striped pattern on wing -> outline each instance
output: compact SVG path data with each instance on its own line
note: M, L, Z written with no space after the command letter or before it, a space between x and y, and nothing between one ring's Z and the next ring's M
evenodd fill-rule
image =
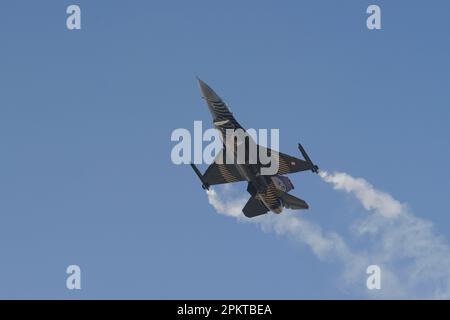
M310 164L304 160L299 159L295 157L279 152L274 151L265 147L259 146L259 148L263 148L262 152L266 152L269 156L273 153L278 154L278 165L279 167L277 173L279 175L283 175L303 171L311 170L312 168Z
M203 179L210 185L222 184L236 182L245 180L245 178L241 176L235 165L231 164L222 164L212 163L208 168L204 174Z

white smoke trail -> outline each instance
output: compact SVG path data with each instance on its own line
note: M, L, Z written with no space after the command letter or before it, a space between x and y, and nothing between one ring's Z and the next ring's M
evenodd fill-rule
M242 209L246 203L247 199L240 199L228 201L222 201L219 197L217 193L214 189L209 189L211 190L207 191L209 203L215 208L218 213L238 218L243 218Z
M450 247L444 239L436 235L431 222L417 217L408 211L407 206L401 203L385 192L377 190L364 179L353 177L345 173L333 173L321 172L320 175L324 181L333 185L334 189L344 191L355 196L369 214L365 214L362 218L349 223L353 234L367 240L367 246L362 253L350 248L344 238L335 232L326 232L317 224L307 220L302 216L287 213L279 215L267 215L251 219L245 218L241 211L247 199L222 200L214 190L208 192L209 201L219 213L232 216L242 221L258 224L265 231L269 231L286 236L297 242L309 246L315 255L322 260L338 263L344 270L342 275L348 287L357 287L362 292L368 292L360 285L365 282L367 265L376 264L382 268L382 290L369 293L375 297L390 298L450 298Z
M334 185L334 188L338 190L344 190L345 192L354 194L356 198L360 201L366 210L373 210L377 213L387 217L393 217L401 214L404 210L404 206L390 195L384 192L374 189L366 180L359 178L354 178L345 173L336 173L332 175L328 174L325 170L319 173L323 180Z
M262 216L250 219L245 217L242 212L242 209L248 200L248 198L244 198L228 200L222 200L214 189L210 189L207 193L209 202L215 209L218 213L237 218L240 221L250 223L256 223L260 225L264 231L272 231L279 235L285 235L290 237L297 241L302 242L310 246L313 251L318 257L325 258L335 249L336 243L340 243L340 246L344 245L337 234L324 235L320 227L315 224L288 214Z

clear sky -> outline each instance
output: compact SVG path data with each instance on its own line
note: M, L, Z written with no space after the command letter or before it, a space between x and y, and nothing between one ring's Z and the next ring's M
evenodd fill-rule
M265 1L105 1L43 1L3 0L0 7L0 298L277 298L297 299L320 298L370 298L365 289L365 274L361 275L360 287L342 286L340 263L317 258L308 246L215 213L190 166L175 166L170 160L170 133L177 128L192 128L195 119L211 126L210 115L200 93L195 76L201 77L229 102L238 121L246 128L280 128L280 150L297 156L296 143L301 142L321 169L342 171L364 179L408 206L416 216L433 222L436 233L448 244L450 237L449 192L450 170L449 21L450 4L446 1ZM302 217L328 231L340 233L356 249L365 251L364 241L354 240L348 229L362 205L344 193L337 192L311 172L290 176L296 188L292 193L306 200L312 208L306 212L285 212ZM82 31L67 31L65 10L69 4L79 4L82 11ZM78 264L82 271L82 290L69 291L66 287L66 266ZM382 31L369 31L366 26L368 4L378 4L382 11Z

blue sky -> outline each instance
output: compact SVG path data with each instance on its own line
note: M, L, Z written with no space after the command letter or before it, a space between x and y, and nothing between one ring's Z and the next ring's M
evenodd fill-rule
M194 119L210 124L210 115L200 95L195 76L203 78L230 104L237 119L246 128L280 128L280 150L296 156L296 142L302 142L318 165L327 171L342 171L364 179L408 206L416 216L433 222L436 234L450 240L448 205L450 115L448 85L450 47L447 15L450 5L443 1L250 1L97 1L1 1L0 6L0 223L0 298L274 298L299 299L322 298L371 298L365 291L365 274L361 274L361 284L351 287L342 285L340 263L318 259L310 248L215 212L189 166L172 165L170 133L177 128L192 128ZM356 249L365 251L365 242L353 239L348 228L362 205L346 194L337 192L312 173L290 176L296 188L292 193L307 200L312 209L296 214L326 230L338 232ZM82 31L67 31L65 7L75 3L82 9ZM65 286L67 265L78 264L82 271L82 291L68 291ZM382 11L382 31L369 31L366 27L367 5L378 4Z

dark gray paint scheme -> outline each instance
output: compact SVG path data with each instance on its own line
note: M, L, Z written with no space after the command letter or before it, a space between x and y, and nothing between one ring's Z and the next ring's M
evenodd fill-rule
M288 178L282 175L309 170L318 174L318 166L313 164L303 147L299 143L298 147L304 158L303 160L276 151L273 155L278 155L279 167L277 173L273 175L261 175L260 171L263 166L259 160L254 163L246 162L239 164L236 158L236 152L231 152L235 164L228 164L224 161L218 161L218 159L225 159L228 149L225 143L225 133L226 129L230 129L234 130L239 129L245 130L236 120L226 104L223 101L206 83L198 79L201 91L211 113L215 127L222 134L223 150L217 157L215 162L208 167L204 174L199 171L194 164L190 164L202 183L202 187L206 190L212 185L236 182L241 181L247 181L248 185L247 190L250 193L251 197L243 209L244 216L253 217L261 215L271 211L275 213L281 213L283 207L291 209L308 209L308 204L303 200L293 196L288 193L294 187ZM275 151L257 145L258 151L263 148L269 156ZM248 152L249 146L246 142L245 147Z

